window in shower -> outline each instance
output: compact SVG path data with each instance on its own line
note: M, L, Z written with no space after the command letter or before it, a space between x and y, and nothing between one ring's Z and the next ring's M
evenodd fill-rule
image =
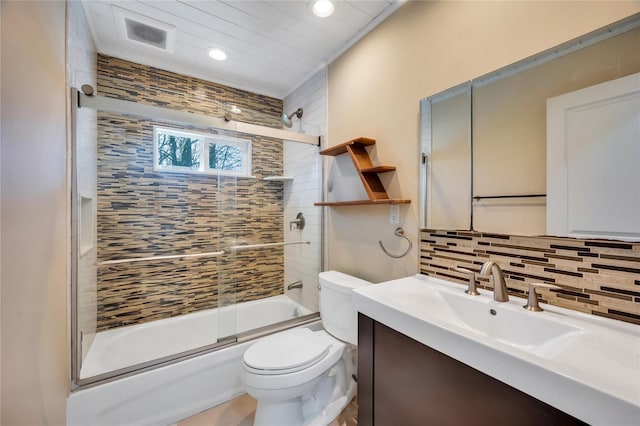
M203 136L194 134L180 132L173 130L158 128L154 128L156 157L156 169L162 170L181 171L189 171L187 170L201 171L201 148Z
M246 176L251 175L251 144L249 140L227 137L222 137L218 136L212 140L207 141L208 149L208 170L213 171L219 174L236 174Z
M221 135L211 135L186 132L173 129L154 127L155 153L155 170L186 173L197 173L221 175L242 176L247 177L251 176L251 144L249 140Z

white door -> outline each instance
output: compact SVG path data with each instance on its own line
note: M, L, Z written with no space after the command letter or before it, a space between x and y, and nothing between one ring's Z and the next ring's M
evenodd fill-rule
M608 238L624 240L640 240L640 73L547 99L547 234L584 238Z

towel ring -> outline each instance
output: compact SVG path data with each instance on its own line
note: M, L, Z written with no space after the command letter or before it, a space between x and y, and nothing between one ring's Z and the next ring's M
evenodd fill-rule
M409 242L409 246L405 252L399 255L395 255L388 252L381 241L379 239L379 244L383 252L390 257L395 258L401 258L405 256L411 251L413 244L412 240L404 234L404 230L400 227L399 227L395 229L394 234L396 236L401 237L405 239Z

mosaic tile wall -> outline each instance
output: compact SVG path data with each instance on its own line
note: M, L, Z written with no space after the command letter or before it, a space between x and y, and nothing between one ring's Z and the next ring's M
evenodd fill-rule
M282 183L261 180L264 176L282 174L282 140L235 133L230 135L252 140L252 173L257 179L160 172L153 171L153 125L176 126L139 117L98 112L98 262L126 258L216 251L232 244L246 242L250 244L282 241L284 229ZM100 267L98 271L98 331L106 329L170 317L226 304L257 299L283 293L284 262L282 249L243 252L220 257L120 264ZM282 101L110 57L98 55L98 94L149 104L221 117L230 104L242 109L242 120L279 128ZM212 133L213 130L183 127L181 129Z
M468 281L464 274L454 271L457 266L477 271L486 260L493 260L503 269L510 294L525 298L529 282L544 282L559 285L563 290L538 289L542 301L550 304L640 325L640 243L548 237L526 237L463 231L423 230L421 235L420 273L463 283ZM478 277L480 286L486 288L492 287L488 277Z

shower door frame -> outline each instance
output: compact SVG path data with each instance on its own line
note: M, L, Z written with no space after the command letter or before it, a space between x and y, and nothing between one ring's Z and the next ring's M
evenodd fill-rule
M78 261L80 252L79 241L79 197L77 181L77 140L78 108L88 108L108 112L148 117L173 123L193 125L274 138L313 145L321 146L322 136L314 136L258 125L217 118L199 114L174 110L96 95L86 95L73 86L70 90L70 115L70 185L71 227L70 232L71 254L70 325L71 361L71 391L80 390L179 362L296 326L308 324L319 320L321 314L317 312L220 339L213 344L178 353L86 378L80 378L82 347L78 333ZM324 269L324 209L322 209L320 223L320 254L320 270ZM324 163L322 163L321 178L324 184ZM324 199L324 189L321 195Z

